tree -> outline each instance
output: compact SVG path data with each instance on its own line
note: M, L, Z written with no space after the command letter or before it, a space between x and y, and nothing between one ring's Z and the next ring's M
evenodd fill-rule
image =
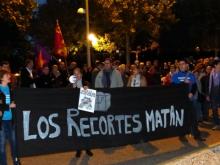
M135 38L136 34L141 32L147 34L143 37L145 37L145 43L148 41L158 41L160 34L162 28L167 27L167 23L173 23L177 20L173 13L172 8L175 3L175 0L95 0L102 5L105 10L109 10L111 14L109 16L111 20L114 25L112 33L115 40L120 41L120 40L123 42L118 42L122 45L126 45L127 61L129 63L129 52L130 44L132 44L132 38Z
M106 52L111 53L116 50L116 48L115 43L110 41L110 36L107 34L106 34L102 37L103 36L98 36L95 42L93 43L92 41L92 45L96 51L101 52Z
M12 67L14 67L13 70L17 70L20 64L24 61L25 55L30 53L31 48L30 44L25 38L28 32L29 25L32 18L34 9L36 8L36 4L34 0L1 0L0 7L0 34L2 34L0 38L0 60L5 60L16 61Z
M74 53L75 47L80 53L80 50L85 48L86 44L86 24L85 15L76 13L79 7L85 7L84 1L80 0L48 0L47 4L40 6L37 14L35 18L33 19L31 27L32 30L31 35L43 44L47 46L52 50L54 45L54 31L55 23L58 18L60 26L61 27L64 39L69 51ZM110 23L107 18L108 18L108 13L104 11L101 5L93 1L90 1L90 31L95 33L100 36L104 36L109 31L108 27L110 27Z
M25 31L30 24L30 20L32 19L33 11L35 8L36 10L36 4L34 0L1 0L0 7L0 18L8 22L14 23L17 27L20 30Z
M102 36L109 35L108 40L115 43L116 46L120 49L125 49L125 43L127 43L126 50L136 46L135 39L140 37L143 38L139 44L145 45L148 42L158 41L161 29L166 28L168 23L172 23L176 21L175 15L172 12L172 7L176 0L118 0L114 1L106 0L89 0L90 12L90 31L93 32L98 36ZM53 49L53 36L56 19L59 19L65 41L70 50L78 46L83 48L85 45L86 36L85 31L85 15L81 15L77 13L77 9L81 7L86 8L83 0L48 0L48 3L40 7L37 15L32 24L32 35L46 45ZM139 35L144 33L146 35Z

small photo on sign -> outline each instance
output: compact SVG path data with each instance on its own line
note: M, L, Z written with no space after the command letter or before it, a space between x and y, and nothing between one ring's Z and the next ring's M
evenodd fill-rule
M78 105L78 109L84 111L94 113L95 109L96 95L96 90L89 89L85 90L83 89L85 88L81 88L80 90L79 101Z

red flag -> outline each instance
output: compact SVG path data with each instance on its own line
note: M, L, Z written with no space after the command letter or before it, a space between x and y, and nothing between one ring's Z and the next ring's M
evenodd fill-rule
M55 30L55 40L54 47L55 55L61 56L63 57L67 57L67 50L62 34L59 24L59 23L57 19Z
M46 62L43 57L42 51L40 50L38 55L36 59L36 67L37 69L41 69Z

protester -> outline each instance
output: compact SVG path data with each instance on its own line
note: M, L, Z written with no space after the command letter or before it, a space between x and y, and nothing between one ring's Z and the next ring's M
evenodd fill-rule
M147 82L145 77L140 73L140 68L139 70L138 66L134 65L136 66L133 68L132 74L129 78L127 85L127 87L145 87L147 86Z
M11 76L9 72L5 70L0 70L0 164L3 165L7 165L6 150L6 143L8 139L11 148L11 152L12 158L14 165L18 165L21 163L20 162L17 155L16 146L15 126L14 117L14 111L16 107L16 105L14 102L13 95L11 90L9 86Z
M8 61L4 61L0 62L0 70L4 70L8 71L11 75L11 80L10 87L14 89L14 88L18 87L19 82L18 84L19 81L17 77L13 74L11 73L10 64Z
M200 75L202 74L199 69L197 69L193 71L194 77L195 75L196 81L197 89L194 95L194 104L196 111L196 117L198 122L201 122L203 117L202 115L202 111L201 109L202 107L201 102L202 92L202 88L200 79Z
M69 74L68 76L67 68L64 62L60 61L62 62L59 62L59 66L58 64L59 67L59 70L61 74L62 83L62 87L66 87L68 84L68 80Z
M73 70L73 74L75 77L75 81L72 85L73 88L80 88L84 87L86 90L89 86L88 82L84 82L83 80L83 76L81 72L80 68L76 68ZM80 157L82 152L81 150L77 150L76 153L76 157L78 158ZM92 156L93 156L93 152L92 154L91 150L87 149L86 151L87 155Z
M152 65L151 61L146 61L145 71L148 72L149 70L152 66Z
M127 84L130 72L128 75L128 72L126 70L126 65L125 64L121 64L118 68L119 71L121 75L123 82L123 84Z
M164 62L163 67L161 70L161 74L162 76L166 76L169 72L170 70L169 66L167 62Z
M147 73L146 76L147 81L149 86L157 86L161 85L161 77L159 76L161 76L159 72L156 70L155 66L152 66Z
M84 80L89 82L90 84L92 80L92 69L85 64L83 67L83 72L82 70L83 74L82 72Z
M33 70L34 65L33 60L29 59L27 59L25 63L25 69L24 67L21 71L21 87L32 88L36 88L35 79L34 73Z
M11 72L10 65L11 64L7 61L2 61L0 64L0 70L5 70L9 72Z
M49 67L46 65L44 65L41 72L42 72L40 76L36 79L36 84L37 88L51 88L52 86L52 79L50 73Z
M52 88L59 88L65 86L61 83L63 83L60 71L59 70L57 65L53 65L51 69L51 84Z
M180 60L179 63L179 71L172 76L172 83L175 84L188 84L189 86L189 91L188 96L190 100L193 104L195 106L193 106L194 108L191 115L192 115L192 126L191 126L193 137L194 135L194 139L203 141L205 140L201 135L200 130L199 132L198 125L197 114L195 104L195 94L197 90L196 79L192 72L188 71L189 67L186 61L187 60Z
M173 74L176 72L175 66L173 65L171 65L170 68L170 70L168 74L164 77L162 77L161 82L162 80L162 85L163 85L167 86L171 84Z
M74 88L80 88L84 86L89 86L90 84L88 81L84 80L82 72L80 69L81 68L75 68L73 71L73 75L71 76L74 76L74 83L73 83L70 85Z
M68 67L69 73L73 73L73 71L76 67L77 69L77 63L74 61L72 61L69 65ZM65 66L65 64L63 65ZM65 67L63 68L65 69Z
M209 108L211 108L210 105L210 103L206 98L208 91L209 86L209 82L210 74L212 70L212 66L211 65L207 65L205 72L205 74L202 78L201 76L201 87L202 95L201 99L202 105L202 109L203 121L208 121L209 115Z
M215 67L211 73L210 75L209 84L209 88L207 100L211 102L211 106L213 114L213 118L215 126L211 129L215 130L220 128L220 124L219 120L218 109L220 106L220 60L217 60L215 63Z
M123 82L120 72L117 70L112 68L112 64L111 59L106 59L104 63L104 69L99 72L96 78L95 83L95 88L114 88L123 87Z
M141 74L143 75L147 74L146 73L144 62L140 62L139 69Z

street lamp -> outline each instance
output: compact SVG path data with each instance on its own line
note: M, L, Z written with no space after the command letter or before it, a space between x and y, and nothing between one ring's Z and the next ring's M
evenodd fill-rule
M91 59L90 46L90 42L89 38L88 38L90 29L89 24L89 4L88 0L85 0L86 8L86 10L82 8L79 8L77 11L77 13L82 14L86 14L86 33L87 49L87 63L88 67L91 67Z
M84 8L79 8L77 11L78 14L85 14L86 12Z
M98 42L98 38L94 35L96 34L90 33L88 36L89 41L91 41L92 45L92 46L96 46Z

